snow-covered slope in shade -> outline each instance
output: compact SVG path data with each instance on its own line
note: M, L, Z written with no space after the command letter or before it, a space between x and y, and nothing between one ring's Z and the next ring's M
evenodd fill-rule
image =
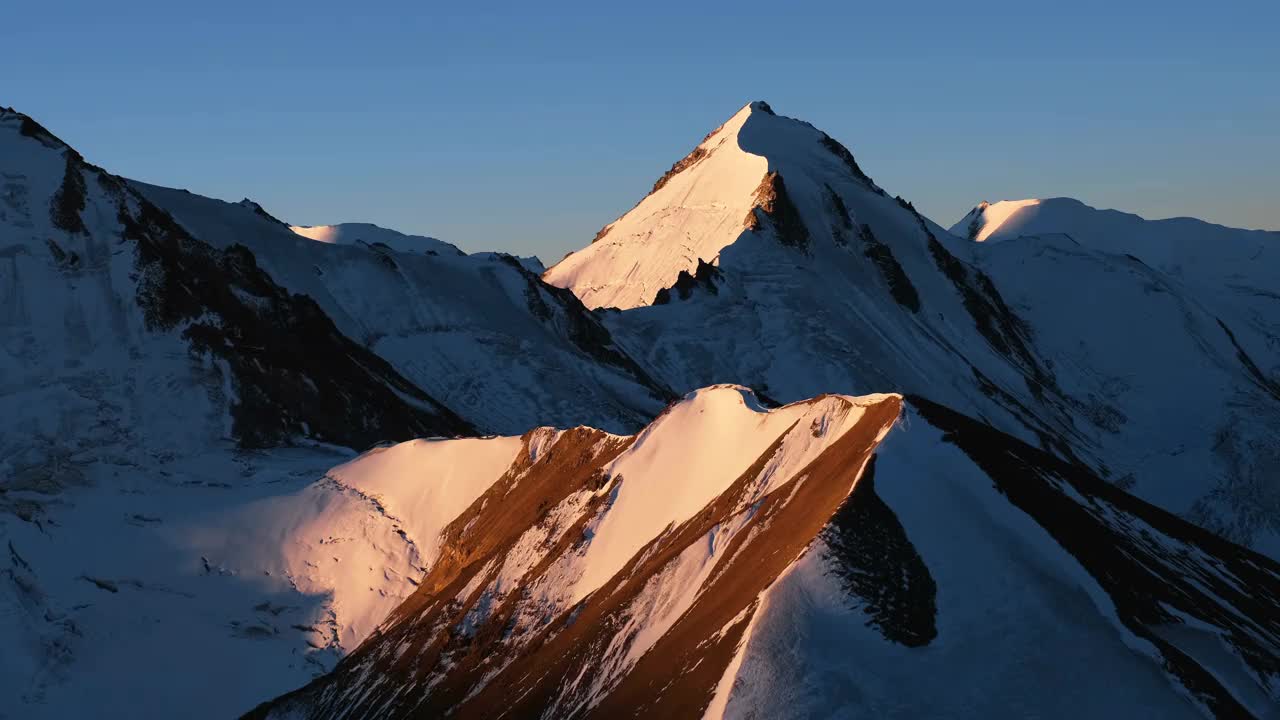
M33 720L75 717L132 718L139 716L209 718L235 717L263 699L330 670L342 654L342 628L332 610L334 587L276 571L282 562L257 562L252 571L235 569L205 546L228 542L254 543L258 558L282 551L271 525L229 526L216 519L240 513L281 493L298 492L350 453L311 449L276 449L270 456L217 449L173 458L139 449L128 456L66 462L66 474L75 473L76 485L51 498L8 486L0 519L0 631L6 646L0 654L0 714ZM336 529L304 538L318 550L311 558L320 573L349 546L319 544L342 530ZM404 542L390 528L358 538L393 550ZM373 596L374 573L369 571L358 586ZM376 578L379 591L385 584L380 566Z
M726 717L1040 717L1119 716L1172 718L1273 716L1280 704L1280 626L1276 592L1280 566L1131 497L1080 467L1070 465L946 408L911 398L901 431L889 435L846 504L808 554L767 591L718 700Z
M470 433L470 426L397 373L386 362L342 334L315 303L276 284L242 246L215 247L194 236L121 179L95 167L27 116L0 108L0 512L0 715L27 718L136 715L228 717L331 667L343 648L328 639L334 588L317 581L304 591L283 573L240 574L210 561L193 543L213 514L234 513L267 497L300 489L351 453L339 446L365 448L378 441ZM269 523L244 529L259 553L276 551ZM259 207L247 202L238 211L258 218ZM405 541L386 528L388 548Z
M1186 483L1165 505L1222 534L1280 557L1280 521L1271 513L1247 509L1272 504L1280 497L1280 448L1268 428L1280 422L1274 400L1280 399L1280 256L1280 233L1235 229L1188 218L1149 221L1132 214L1093 208L1071 198L981 204L954 228L982 226L984 268L1037 330L1038 344L1046 355L1089 368L1101 382L1098 395L1111 397L1135 432L1128 439L1147 453L1134 463L1113 465L1113 471L1138 483L1134 491L1148 498L1155 477L1186 475L1194 468L1208 477L1209 493ZM1204 353L1206 342L1226 338L1230 353ZM1204 395L1221 399L1221 409L1205 410ZM1209 444L1202 429L1206 417L1213 418ZM1050 302L1068 296L1072 302Z
M413 253L455 255L463 254L456 246L432 237L409 235L368 223L342 223L331 225L305 226L289 226L290 230L297 234L322 243L367 246L381 245L396 251Z
M312 298L345 334L390 363L397 371L484 431L515 434L540 425L569 426L584 423L618 432L638 430L674 396L617 347L606 328L569 292L545 284L520 260L501 253L401 253L376 245L361 246L313 242L241 206L181 191L135 182L131 185L196 235L220 246L246 245L260 265L285 288Z
M613 335L650 373L679 391L718 382L740 382L782 403L826 392L857 394L888 389L918 393L986 420L1006 432L1088 466L1172 512L1205 521L1237 540L1280 557L1280 527L1265 510L1280 491L1274 470L1280 447L1269 435L1280 414L1280 391L1271 369L1278 365L1263 312L1242 314L1207 303L1199 290L1116 252L1078 246L1062 236L1039 243L975 243L956 237L919 215L907 201L889 197L867 177L847 149L807 123L774 114L754 103L720 131L724 145L767 160L767 172L747 196L722 197L713 205L750 207L738 236L700 263L654 295L655 304L601 314ZM593 250L609 237L580 252L580 263L616 280L610 293L627 290L630 262L646 262L689 242L682 231L654 223L642 243L617 244L631 249L625 258ZM700 161L674 176L700 183Z
M120 179L92 165L28 117L0 109L0 149L3 153L5 193L0 208L0 370L0 452L14 475L42 476L48 463L65 466L69 458L100 459L108 446L127 454L202 450L210 441L233 440L251 447L303 439L361 447L379 440L466 432L469 427L370 352L343 336L313 302L285 291L241 248L218 249L194 237Z
M1275 311L1275 288L1280 286L1280 232L1231 228L1186 217L1150 221L1135 214L1094 208L1070 197L1039 200L1003 201L991 204L981 203L950 230L987 243L1025 237L1064 235L1080 245L1111 253L1132 255L1156 269L1206 295L1228 293L1237 301L1253 297L1270 299L1267 309Z
M334 672L253 712L250 717L310 718L489 717L666 717L999 716L1078 717L1079 711L1176 717L1265 715L1280 701L1280 566L1126 494L1090 473L934 403L911 398L902 430L890 432L905 404L899 396L818 398L765 412L743 387L721 386L692 393L635 437L614 436L587 429L529 432L503 475L443 530L440 556L410 598Z
M756 597L798 557L843 501L874 448L898 416L901 398L889 395L860 398L829 396L766 411L744 387L719 386L692 393L635 436L614 436L590 428L525 434L515 463L444 530L442 552L415 593L335 672L254 714L315 717L488 716L498 712L563 716L627 709L661 714L706 705L757 606Z
M24 523L0 517L0 627L12 651L0 654L0 709L28 718L136 716L139 702L158 716L232 717L323 673L366 638L395 606L411 595L439 555L441 530L498 479L525 446L521 437L450 440L417 440L374 450L326 470L349 454L326 449L278 449L273 452L235 455L219 451L134 465L98 463L85 467L82 486L66 492Z
M1280 447L1272 429L1280 424L1280 345L1261 322L1276 317L1257 307L1259 322L1251 322L1254 301L1219 292L1199 291L1132 256L1099 253L1057 234L993 244L984 251L983 266L1036 333L1037 348L1056 362L1058 376L1077 375L1095 402L1095 418L1106 428L1107 466L1112 478L1134 493L1239 542L1248 544L1273 557L1280 557L1280 517L1263 509L1280 500Z
M965 227L981 227L980 238L992 242L1023 238L1034 244L1039 239L1050 241L1064 236L1077 245L1104 252L1130 256L1163 273L1171 283L1186 287L1198 300L1231 326L1245 350L1263 361L1262 369L1280 381L1280 264L1280 232L1232 228L1185 217L1149 221L1135 214L1094 208L1070 198L982 203L951 229L958 234Z
M340 652L351 652L414 588L438 557L440 531L478 497L510 466L522 444L519 436L448 441L418 440L372 450L327 472L322 480L293 492L274 495L207 516L184 540L184 547L227 572L247 577L266 576L287 578L293 589L309 597L318 597L325 614L308 639L317 644L332 642Z

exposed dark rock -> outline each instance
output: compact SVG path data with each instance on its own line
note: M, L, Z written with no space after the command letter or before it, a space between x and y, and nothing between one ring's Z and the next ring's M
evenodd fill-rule
M709 154L702 146L697 147L686 156L677 162L655 182L650 194L655 193L667 184L671 178L683 171L692 167L709 155Z
M231 408L234 435L243 447L258 447L284 443L300 437L362 449L382 440L403 440L421 436L472 434L474 428L405 379L379 357L340 333L320 307L310 297L289 294L259 268L250 250L237 244L220 251L190 236L171 216L139 196L131 196L138 206L134 212L122 198L118 216L126 239L137 244L138 300L150 329L160 331L181 328L194 353L216 356L232 374L236 398Z
M754 194L755 204L745 219L745 227L750 230L758 230L765 221L772 227L779 242L786 246L804 251L808 250L810 241L809 234L799 212L788 195L781 175L775 171L770 171L764 177Z
M782 407L784 404L768 394L769 385L762 383L751 387L753 393L761 405L766 408L775 408Z
M989 205L986 201L982 201L974 210L974 216L967 228L967 236L971 241L976 239L981 230L981 224L982 214Z
M591 241L592 244L604 238L613 225L615 223L609 223L601 228L596 234ZM567 257L573 254L572 250L563 257Z
M844 146L826 133L822 133L821 144L829 151L839 159L849 171L853 177L872 188L879 194L883 195L884 193L860 167L851 152Z
M1056 379L1050 370L1042 364L1031 348L1032 335L1030 326L1008 307L991 279L982 271L959 260L940 242L911 203L897 196L898 204L913 214L926 237L930 254L935 264L952 283L961 297L963 306L974 321L976 328L994 349L1027 371L1026 382L1029 392L1042 399L1048 391L1061 396Z
M58 243L51 239L46 239L46 244L50 252L59 268L65 270L74 270L78 268L80 264L80 255L74 251L64 251Z
M870 618L868 623L890 640L911 647L925 646L936 637L936 584L896 516L875 492L875 457L872 457L849 497L824 530L821 536L829 549L831 569L842 581L847 591Z
M112 593L119 593L119 588L117 584L109 580L84 575L79 576L84 580L94 585L100 589Z
M878 240L869 225L863 223L858 230L865 247L864 256L871 260L880 272L886 283L893 298L901 305L914 313L918 313L922 307L917 290L887 244Z
M30 117L11 108L0 106L0 116L13 115L19 118L19 133L23 136L36 140L46 147L53 149L65 149L78 157L78 153L39 123Z
M832 225L831 230L833 241L839 246L847 246L854 225L852 217L840 195L828 185L824 185L829 207L828 209L832 216Z
M1280 401L1280 382L1267 377L1240 344L1231 330L1220 318L1215 318L1237 352L1237 356L1252 380L1262 389L1276 399Z
M537 279L530 277L526 279L525 297L527 306L531 314L535 317L545 322L552 318L552 313L550 308L544 299L539 289Z
M663 288L656 293L653 305L659 305L668 304L671 300L671 294L673 290L679 299L684 300L688 299L697 288L702 288L713 294L718 294L717 281L723 277L719 268L700 259L693 275L682 269L679 274L675 283L668 288Z
M50 217L54 226L70 233L86 234L88 232L81 216L85 206L86 189L79 159L74 153L66 152L64 177L60 186L51 199L50 208Z
M238 204L249 209L257 215L271 222L289 228L288 224L280 220L269 213L258 203L248 198L244 198Z
M498 252L494 257L510 266L526 279L525 298L531 314L548 324L561 323L566 336L573 345L593 359L621 369L660 398L675 399L674 392L648 375L636 361L619 348L608 330L571 290L550 285L523 265L517 257Z

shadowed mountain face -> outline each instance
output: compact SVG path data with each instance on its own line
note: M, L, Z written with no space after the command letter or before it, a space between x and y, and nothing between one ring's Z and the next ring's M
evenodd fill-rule
M675 396L619 349L606 328L571 293L545 284L515 257L487 252L468 256L429 238L413 238L372 226L350 225L330 226L310 240L241 206L170 189L131 181L136 191L167 211L184 227L217 247L244 245L274 280L291 291L312 298L343 333L389 363L396 371L483 431L518 434L538 425L572 426L583 422L614 432L631 432L641 426Z
M229 436L245 447L259 447L303 439L362 448L379 441L472 432L472 426L403 378L377 355L349 340L311 298L289 293L260 269L253 254L240 244L218 249L194 237L171 216L132 190L125 181L85 162L79 154L22 114L0 111L0 138L6 158L3 256L6 269L5 355L6 383L26 383L28 390L4 397L12 412L6 412L5 443L28 444L34 429L23 420L35 411L47 416L38 426L63 426L57 442L84 443L70 428L84 425L90 442L180 445L209 426L211 436ZM83 405L97 406L86 418Z

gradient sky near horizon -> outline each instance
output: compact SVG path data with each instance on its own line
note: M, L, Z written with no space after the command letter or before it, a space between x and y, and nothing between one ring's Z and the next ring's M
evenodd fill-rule
M230 200L249 196L292 224L367 222L452 241L467 250L495 249L556 260L641 199L657 177L748 100L766 99L778 113L807 120L845 143L873 179L948 226L980 200L1067 196L1156 218L1185 214L1239 227L1280 229L1280 2L1218 3L1168 2L977 3L737 2L716 8L690 2L599 3L219 2L61 2L9 4L0 23L0 103L30 114L99 165L121 175Z

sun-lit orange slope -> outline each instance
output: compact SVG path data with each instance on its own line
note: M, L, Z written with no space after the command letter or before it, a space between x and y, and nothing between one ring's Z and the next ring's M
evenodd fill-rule
M588 428L531 431L503 474L441 533L441 553L417 590L360 649L332 674L258 712L288 714L293 707L314 715L436 716L452 710L467 716L492 716L499 712L569 714L590 706L686 716L709 705L719 691L763 593L803 553L847 497L874 450L898 417L903 403L898 395L826 396L766 411L748 390L737 386L717 386L692 393L635 436L619 436Z

